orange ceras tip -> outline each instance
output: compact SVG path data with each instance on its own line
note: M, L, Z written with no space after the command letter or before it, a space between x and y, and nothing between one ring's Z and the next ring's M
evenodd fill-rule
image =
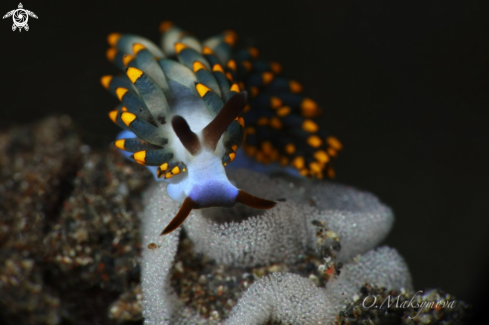
M109 114L109 118L115 123L117 124L117 117L118 111L116 110L112 110L114 111L111 111L107 114Z
M341 150L343 146L342 145L340 141L335 137L333 136L329 136L326 140L328 144L332 147L337 150Z
M256 59L259 55L259 50L257 48L253 47L249 47L248 50L248 51L252 57L252 58Z
M282 71L282 67L279 63L275 62L271 62L270 65L271 69L273 73L278 74Z
M231 59L231 60L228 61L227 66L230 69L234 71L236 71L237 67L236 65L236 61Z
M204 85L200 83L196 84L196 89L198 92L200 96L200 97L204 97L207 93L207 92L211 91L210 88L209 88Z
M128 76L132 83L134 83L143 75L143 71L140 70L136 68L130 67L129 67L126 72L127 76Z
M214 53L210 47L206 46L204 46L202 52L202 54L206 55L210 55L214 54Z
M135 55L140 51L145 49L144 45L143 45L139 43L135 43L132 48L133 50L133 55Z
M196 60L193 64L193 71L196 72L202 69L205 69L205 67L201 62L197 61Z
M164 33L170 30L174 25L171 21L164 21L160 24L159 29L160 33Z
M219 64L215 64L212 69L213 72L219 72L224 73L224 71L221 65Z
M237 84L233 84L230 89L230 91L239 92L240 92L239 86Z
M228 34L224 36L223 41L231 46L234 46L236 40L234 36L232 34Z
M124 54L122 61L124 66L126 66L135 58L131 55L127 54L125 56Z
M143 75L143 71L142 71L138 69L133 67L129 67L127 71L126 72L127 76L128 76L132 83L134 83Z
M176 44L175 42L174 48L176 53L179 54L183 49L187 48L187 45L183 44L185 43L178 42Z
M106 76L102 76L100 82L101 80L101 83L105 89L108 89L111 81L113 77L114 76L108 75L104 75Z
M280 107L281 105L282 107L282 101L281 99L277 97L271 96L270 99L270 106L274 109L276 109Z
M112 33L108 35L107 40L108 44L111 46L115 47L118 41L121 37L122 35L119 33Z
M248 61L244 60L246 61L241 61L241 63L245 68L248 72L251 71L252 67L252 64Z
M262 79L263 85L267 85L272 81L274 77L273 73L269 72L265 72L263 73L262 74Z
M119 100L122 100L122 98L128 91L128 89L120 87L118 87L115 91L117 96Z
M294 93L298 93L302 92L302 85L296 81L292 80L290 80L289 83L289 87L291 92Z
M106 52L106 56L108 60L108 61L113 62L117 53L117 49L112 47L113 48L109 48Z

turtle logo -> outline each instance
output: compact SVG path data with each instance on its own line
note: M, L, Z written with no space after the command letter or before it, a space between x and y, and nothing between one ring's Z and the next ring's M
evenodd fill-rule
M4 15L3 19L10 17L12 15L14 24L12 26L12 30L15 31L18 27L18 29L20 33L23 27L27 32L29 29L29 27L27 23L28 21L28 17L30 16L37 19L39 17L36 15L31 11L23 9L23 7L22 3L19 3L18 8L11 11Z

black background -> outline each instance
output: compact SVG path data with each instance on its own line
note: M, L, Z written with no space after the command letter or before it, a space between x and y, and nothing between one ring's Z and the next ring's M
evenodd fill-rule
M105 59L106 37L110 32L124 32L143 35L159 43L158 25L162 20L170 20L202 39L228 29L236 30L240 38L238 46L257 46L262 58L278 61L284 66L284 74L301 82L307 95L317 101L325 110L324 125L343 142L345 149L336 165L337 181L371 191L394 210L397 222L385 243L398 249L409 265L416 288L440 287L466 301L477 303L488 283L489 265L489 227L487 207L489 178L487 156L489 139L487 111L489 106L489 1L316 1L273 2L257 1L122 1L72 2L23 0L24 8L37 14L39 19L29 18L29 32L11 32L12 18L0 21L0 57L1 61L0 128L22 124L56 113L70 114L87 143L96 148L106 148L118 130L106 115L118 102L99 85L100 76L117 72ZM0 4L1 15L17 7L18 2L9 0Z

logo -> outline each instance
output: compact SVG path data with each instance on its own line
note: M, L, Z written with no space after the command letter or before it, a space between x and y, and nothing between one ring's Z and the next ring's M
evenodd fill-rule
M3 19L10 17L12 15L14 24L12 26L12 30L15 31L18 27L18 29L20 33L23 27L27 32L29 29L29 27L27 23L28 21L29 16L30 16L37 19L39 17L36 15L31 11L23 9L23 7L22 3L19 3L18 8L11 11L4 15Z

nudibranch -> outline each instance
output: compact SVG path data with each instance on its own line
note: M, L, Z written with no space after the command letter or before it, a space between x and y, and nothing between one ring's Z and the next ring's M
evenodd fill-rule
M238 154L251 156L259 163L295 168L299 175L320 178L335 175L330 163L342 146L336 138L325 133L314 119L322 112L314 101L302 95L302 87L298 82L278 76L282 69L278 63L259 60L257 48L249 48L235 52L231 51L238 38L234 32L228 31L201 42L168 21L160 25L161 39L161 48L147 39L136 35L113 33L108 36L107 58L126 73L118 76L102 76L101 84L119 99L120 103L109 115L112 121L124 129L114 143L128 158L148 167L157 180L168 181L167 194L182 205L178 213L161 234L167 234L176 229L184 222L191 210L209 207L231 207L238 202L257 209L269 209L275 206L276 202L256 197L236 188L227 178L225 167L235 159ZM238 152L244 140L244 153Z

